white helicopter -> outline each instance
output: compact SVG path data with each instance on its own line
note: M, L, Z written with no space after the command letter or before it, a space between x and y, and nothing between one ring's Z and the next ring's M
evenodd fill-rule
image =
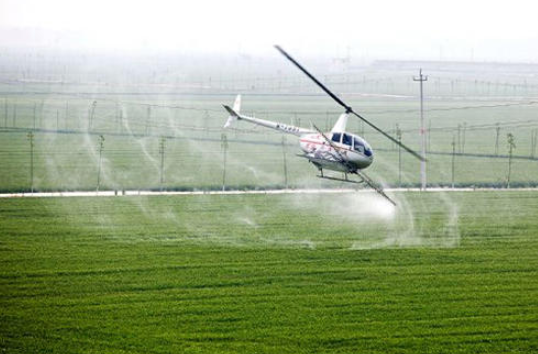
M374 157L373 150L367 142L358 135L346 132L347 121L350 114L354 115L419 159L424 160L422 156L406 146L358 114L320 82L278 45L274 47L311 79L324 91L339 104L345 108L345 112L341 114L331 131L326 134L313 124L313 130L267 120L247 116L240 114L241 96L236 97L233 108L223 105L230 115L223 128L228 128L236 120L241 120L300 137L300 147L303 153L297 156L305 158L315 165L320 170L320 178L353 183L365 183L393 204L397 204L386 195L382 188L362 171L372 164ZM344 172L344 179L323 175L323 169ZM348 174L354 174L360 177L359 181L348 179Z

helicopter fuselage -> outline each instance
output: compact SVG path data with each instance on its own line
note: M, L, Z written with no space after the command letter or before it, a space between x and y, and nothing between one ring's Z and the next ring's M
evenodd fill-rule
M353 172L364 169L371 165L373 161L373 152L369 144L363 139L357 135L348 133L328 133L324 134L331 142L330 144L321 134L317 133L301 135L300 140L300 148L304 153L304 157L308 159L320 169L328 169L343 172ZM342 159L347 163L341 164Z
M362 138L355 134L345 132L348 117L348 113L341 114L336 123L330 132L324 133L314 126L316 130L307 129L285 124L278 122L242 115L237 112L240 108L241 96L237 95L234 105L235 110L224 104L224 108L230 113L230 115L224 127L229 127L234 120L242 120L250 123L269 128L288 134L294 135L300 138L300 147L303 152L300 156L306 158L321 170L326 169L348 173L353 173L366 168L373 163L373 152L369 144Z

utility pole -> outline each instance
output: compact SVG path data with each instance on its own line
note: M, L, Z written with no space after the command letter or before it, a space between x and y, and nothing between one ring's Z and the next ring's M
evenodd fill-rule
M150 128L148 128L151 115L151 106L148 106L147 111L147 115L145 127L145 134L147 137L148 133L148 129Z
M42 100L39 109L40 109L39 122L38 124L42 129L44 126L43 120L45 115L44 112L45 103L44 100Z
M286 140L287 142L286 136L282 136L282 149L283 155L284 173L285 189L288 189L288 174L287 167L286 148Z
M391 142L391 150L397 150L397 144L395 142ZM398 123L396 123L395 126L394 133L397 134L398 128Z
M34 103L33 116L33 129L35 132L36 128L36 117L37 103Z
M123 110L121 106L119 108L119 118L120 130L120 134L123 134L124 130L124 125L123 114Z
M451 181L452 189L454 189L455 183L455 162L456 148L456 144L455 137L453 134L452 145L452 179Z
M104 141L105 139L103 135L100 135L99 138L99 156L98 167L97 182L97 186L96 191L99 192L100 186L101 165L102 159L102 152L104 148Z
M34 193L34 136L33 132L28 132L27 136L30 142L30 177L31 193Z
M16 103L13 103L12 115L13 123L13 127L16 127L17 109Z
M498 155L499 141L500 129L500 125L498 122L496 125L496 135L495 150L495 154L496 156Z
M68 128L69 109L69 105L68 101L66 101L65 112L65 130L69 129Z
M431 151L431 119L429 119L428 123L427 140L427 150L428 152Z
M8 128L7 127L8 121L8 102L6 97L4 100L4 127Z
M461 152L464 153L465 153L465 149L466 135L467 124L465 121L463 124L462 142L462 147Z
M115 126L118 132L122 131L121 130L120 125L119 106L119 105L116 101L115 110Z
M426 160L425 162L426 154L426 138L425 133L426 133L424 125L423 106L423 82L427 81L428 77L422 74L422 69L419 69L419 77L413 77L413 81L420 83L420 124L421 146L421 153L423 158L421 161L421 190L425 190L427 182L426 179Z
M93 116L95 108L95 107L97 103L96 101L93 101L90 106L89 108L88 119L88 131L91 131L93 122Z
M222 187L222 191L225 191L226 173L226 163L228 144L227 137L225 133L224 132L221 136L221 146L223 153L223 170Z
M509 154L508 170L507 179L507 188L511 188L510 187L511 170L513 149L516 147L515 143L515 139L512 133L508 133L507 135Z
M396 124L396 135L399 143L398 146L398 188L401 188L401 144L402 132L400 128L399 129L399 124Z
M458 124L457 129L457 149L460 154L462 152L461 147L461 124Z
M161 137L159 145L160 163L160 188L161 192L163 190L164 178L164 164L165 146L166 138L162 137Z

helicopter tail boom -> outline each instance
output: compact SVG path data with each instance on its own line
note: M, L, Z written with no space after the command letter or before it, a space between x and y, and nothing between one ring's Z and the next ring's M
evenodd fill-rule
M306 134L314 133L314 131L290 125L257 118L248 116L242 115L235 110L237 103L237 99L234 105L234 109L226 105L222 105L230 115L223 128L229 128L234 120L243 120L253 124L259 125L268 128L274 129L282 132L299 136Z

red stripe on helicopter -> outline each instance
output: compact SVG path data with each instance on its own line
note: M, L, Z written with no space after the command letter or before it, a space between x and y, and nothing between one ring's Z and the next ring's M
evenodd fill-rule
M309 140L305 140L301 139L300 142L304 143L308 143L316 145L326 145L324 142L314 141ZM345 150L353 152L356 152L353 150L348 148L337 146L335 146L339 149ZM332 148L332 146L328 144L327 145L330 148Z

